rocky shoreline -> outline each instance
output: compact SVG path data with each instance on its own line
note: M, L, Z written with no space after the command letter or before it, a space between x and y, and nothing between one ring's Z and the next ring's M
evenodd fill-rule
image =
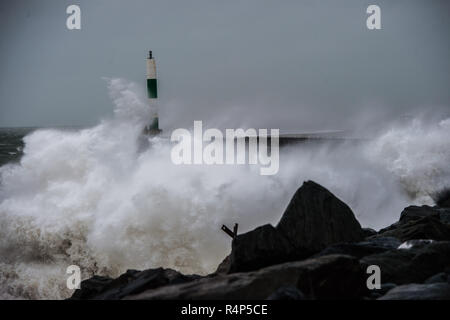
M206 276L184 275L174 270L161 268L140 271L130 270L115 279L99 276L95 276L82 282L81 289L76 290L70 299L122 299L143 300L176 299L236 299L303 300L325 299L388 300L450 300L450 197L448 191L441 194L436 202L438 206L411 206L404 209L400 216L399 221L379 231L362 228L349 207L329 191L315 182L307 181L296 192L277 225L264 225L246 233L238 235L233 239L231 252L218 267L215 273ZM374 265L381 270L381 285L379 289L369 290L367 284L368 275L367 268Z

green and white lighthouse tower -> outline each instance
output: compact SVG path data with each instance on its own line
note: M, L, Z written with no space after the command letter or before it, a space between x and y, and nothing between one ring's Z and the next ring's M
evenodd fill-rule
M157 90L156 64L151 51L149 51L149 55L147 59L147 89L149 104L152 109L151 118L149 124L145 127L145 132L149 134L157 134L163 131L159 129L158 107L156 102L158 97Z

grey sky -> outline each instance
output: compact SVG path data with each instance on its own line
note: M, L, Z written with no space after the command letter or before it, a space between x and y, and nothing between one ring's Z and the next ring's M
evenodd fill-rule
M84 125L93 124L113 111L103 77L122 77L145 85L145 60L148 49L152 49L157 60L162 128L191 127L194 120L205 120L211 125L233 127L280 128L284 130L314 130L351 128L361 119L399 118L419 112L450 113L450 27L450 1L426 0L267 1L257 0L226 1L198 0L157 1L127 0L64 1L60 0L5 0L0 2L0 126L25 126ZM66 30L66 6L79 3L82 11L82 31ZM382 11L382 30L370 31L365 27L366 9L369 4L378 4Z

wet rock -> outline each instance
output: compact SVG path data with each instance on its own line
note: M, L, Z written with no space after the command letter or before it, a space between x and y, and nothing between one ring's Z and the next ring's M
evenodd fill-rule
M302 261L290 262L264 268L257 271L242 273L235 273L200 279L183 284L167 286L145 291L136 295L127 296L126 299L136 299L140 300L153 299L265 299L281 287L294 286L308 296L319 299L343 299L360 298L365 292L365 276L357 259L342 255L331 255L318 258L309 259Z
M399 247L398 245L398 249L410 249L414 248L415 249L422 248L434 242L434 240L426 239L417 239L415 240L411 240L403 242Z
M375 237L386 237L386 236L398 238L402 241L417 239L428 239L446 241L450 241L450 225L442 222L441 221L438 215L434 214L429 216L414 218L404 218L404 222L401 221L386 229L381 230Z
M232 242L232 251L218 267L215 273L208 276L185 275L170 269L129 270L116 279L96 276L82 282L80 290L76 290L71 299L260 299L283 300L328 299L449 299L450 249L450 209L441 207L411 206L404 209L399 221L378 232L371 229L362 229L349 207L326 189L308 180L297 190L276 227L267 224L235 237ZM381 270L381 289L369 291L366 286L367 275L365 271L368 265L378 265Z
M443 200L439 203L437 204L441 207L446 208L450 208L450 196L447 199ZM450 194L450 192L448 193Z
M445 270L450 264L450 242L434 242L424 246L420 246L415 248L391 250L386 252L365 257L361 259L361 263L365 266L372 265L376 265L380 267L381 271L381 280L384 282L390 282L399 284L414 283L421 283L430 277Z
M378 237L374 238L368 239L362 242L359 242L360 245L375 246L380 248L389 249L396 249L401 245L401 241L399 239L392 237Z
M285 286L278 289L267 298L267 300L306 300L305 296L299 289L294 286Z
M359 259L366 256L387 251L388 249L378 247L374 246L365 246L358 243L343 243L339 244L336 244L328 247L314 256L318 257L333 254L340 254L349 255Z
M429 278L425 281L424 280L424 284L441 283L450 283L450 275L446 272L441 272Z
M359 299L367 292L366 281L366 275L358 261L352 257L343 255L329 255L317 259L330 259L330 257L336 257L330 263L313 265L303 274L298 278L297 287L312 299Z
M229 273L230 267L230 255L227 255L224 259L218 266L216 270L212 275L225 274Z
M143 271L129 270L116 279L108 281L104 280L99 283L98 279L95 277L82 282L81 289L75 292L71 299L96 299L100 300L107 299L120 299L126 296L139 293L146 290L168 285L182 283L194 280L199 278L199 276L193 275L184 275L171 269L156 268L158 269L150 269ZM95 292L92 290L93 284L96 284L95 288Z
M298 189L288 206L276 228L280 232L287 238L297 251L302 252L305 250L310 251L319 251L332 244L343 242L356 242L363 239L363 232L351 209L343 202L326 189L315 182L307 181Z
M437 215L438 213L435 209L429 206L410 206L405 208L402 212L400 216L399 222L403 222L404 223L415 220L433 215Z
M87 299L92 299L103 291L105 287L109 285L113 280L112 278L94 275L92 278L82 281L80 284L80 289L76 290L70 299L78 300Z
M438 207L432 207L424 205L425 206L410 206L404 209L401 214L399 221L400 223L404 223L422 218L432 216L436 217L444 223L450 223L450 210Z
M391 290L397 286L395 283L382 283L381 286L382 287L378 290L377 291L382 294L384 294Z
M375 289L370 291L370 298L373 299L377 299L381 297L391 290L397 286L395 283L382 283L380 287L380 289Z
M373 236L377 234L377 231L373 230L375 229L367 228L362 228L363 236L363 238L367 238Z
M232 251L230 257L230 263L229 272L238 272L254 270L258 269L262 267L288 261L294 258L294 249L285 237L271 225L267 224L251 231L240 235L235 238L232 243Z
M431 284L410 284L406 285L398 286L390 291L378 300L450 300L450 284L446 283L433 283Z
M440 215L440 219L443 223L450 224L450 209L441 209Z
M366 256L384 252L389 250L396 249L401 243L398 239L391 237L379 237L381 238L370 239L362 242L354 243L343 243L332 245L323 250L315 256L322 256L332 254L343 254L352 256L360 259Z
M341 242L355 242L363 239L364 233L350 208L326 189L312 181L306 181L296 192L289 204L276 228L270 225L262 226L244 234L239 235L233 240L229 272L238 272L254 270L259 268L284 262L304 259L324 249L330 245Z
M438 206L444 208L450 208L450 188L448 188L443 190L442 190L436 194L433 197L437 205Z

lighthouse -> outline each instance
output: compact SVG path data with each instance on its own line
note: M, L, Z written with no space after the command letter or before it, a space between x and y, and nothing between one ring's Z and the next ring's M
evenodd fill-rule
M148 124L145 129L145 133L150 134L159 134L162 130L159 129L158 107L156 102L158 97L157 90L156 64L151 51L149 51L149 55L147 59L147 90L149 105L152 111L151 114L151 118Z

